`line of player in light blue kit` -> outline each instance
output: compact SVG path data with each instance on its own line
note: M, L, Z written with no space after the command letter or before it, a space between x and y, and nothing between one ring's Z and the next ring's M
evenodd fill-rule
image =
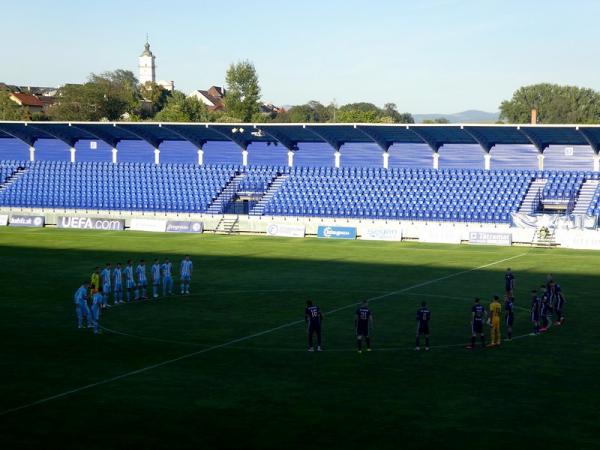
M95 333L99 333L99 326L100 310L110 308L109 300L112 292L113 298L113 306L134 301L144 300L148 299L148 280L145 262L142 258L134 269L132 260L128 260L126 265L123 269L120 263L116 263L114 270L109 262L101 272L98 266L91 276L91 280L82 284L74 295L74 299L78 324L78 328L83 328L83 321L85 317L88 328L93 328ZM159 299L159 288L162 287L162 296L168 296L173 294L172 262L166 257L161 264L157 257L150 269L152 289L152 298ZM189 295L193 264L190 258L187 254L179 265L181 295Z
M87 328L93 328L95 333L99 333L99 313L102 302L102 295L98 292L91 292L90 287L91 283L89 281L85 281L76 291L74 297L78 328L83 328L83 320L85 319L87 323ZM91 299L91 307L88 303L88 299Z

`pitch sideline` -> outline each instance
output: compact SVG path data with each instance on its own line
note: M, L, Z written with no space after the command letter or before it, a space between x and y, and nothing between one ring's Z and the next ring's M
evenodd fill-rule
M212 351L261 336L302 323L305 321L302 319L286 323L276 327L219 344L144 367L102 380L82 386L51 396L32 402L8 409L0 412L0 417L39 405L103 385L107 384L145 372L191 358ZM380 300L395 295L469 273L528 255L526 253L522 253L517 255L472 268L420 283L401 289L367 299L369 301L373 301ZM328 315L354 307L358 303L354 303L339 307L324 313L324 315Z

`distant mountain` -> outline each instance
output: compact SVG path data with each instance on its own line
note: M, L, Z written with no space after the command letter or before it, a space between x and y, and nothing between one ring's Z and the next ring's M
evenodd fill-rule
M421 123L425 120L432 120L438 118L445 118L451 123L495 123L499 118L499 112L488 112L476 110L468 110L462 112L451 114L413 114L416 123Z

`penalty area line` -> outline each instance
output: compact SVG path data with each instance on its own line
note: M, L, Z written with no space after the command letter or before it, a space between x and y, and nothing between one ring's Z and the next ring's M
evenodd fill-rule
M0 412L0 417L72 395L100 386L104 385L146 372L197 356L206 353L226 347L303 323L304 319L289 322L263 331L228 341L224 343L205 348L131 371L82 386L51 396L15 407L4 410ZM522 253L517 255L492 262L470 269L464 270L423 282L401 289L367 299L367 301L374 301L382 299L406 292L469 273L489 267L527 255L527 253ZM356 302L351 304L336 308L325 313L327 315L354 307L359 303Z

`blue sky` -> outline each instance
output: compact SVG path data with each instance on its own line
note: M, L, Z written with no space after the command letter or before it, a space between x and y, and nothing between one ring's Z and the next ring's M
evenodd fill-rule
M327 104L334 99L339 104L357 101L370 101L379 105L394 101L400 110L415 113L450 113L470 109L496 111L501 101L522 85L546 81L600 89L600 57L598 29L600 1L428 0L414 1L370 0L237 1L153 1L105 0L96 2L31 0L25 3L11 1L3 5L3 21L0 31L1 52L0 81L17 84L52 85L83 81L89 73L123 68L137 71L137 58L142 51L146 32L157 59L158 79L175 80L176 88L186 92L224 82L225 71L231 62L246 59L253 61L259 74L264 100L279 104L296 104L315 99Z

